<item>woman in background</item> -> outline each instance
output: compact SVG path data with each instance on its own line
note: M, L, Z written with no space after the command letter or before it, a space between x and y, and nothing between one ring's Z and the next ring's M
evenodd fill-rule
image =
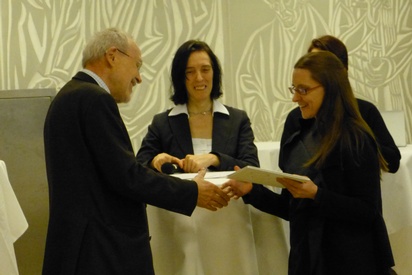
M206 43L198 40L189 40L181 45L177 51L173 60L171 72L172 88L173 92L171 99L176 106L162 113L155 115L146 135L137 154L137 160L161 172L164 163L171 163L176 165L181 172L196 172L203 168L220 171L233 170L235 165L242 167L248 165L259 166L257 151L254 141L254 136L249 118L245 111L223 105L217 99L221 96L222 74L220 64L217 57Z
M174 164L179 172L196 172L201 168L207 168L211 171L222 171L233 170L235 166L243 167L247 165L259 166L258 156L250 121L245 111L226 106L216 100L221 96L222 73L218 58L206 43L198 40L190 40L181 45L174 56L171 69L172 93L171 100L176 104L173 108L154 116L153 120L137 154L138 161L160 172L171 173L175 169L170 169L170 163ZM191 219L180 215L164 215L157 210L149 209L149 218L161 219L161 226L151 228L152 239L151 243L154 254L155 269L160 270L166 269L163 274L256 274L255 260L249 263L243 260L256 256L256 252L249 247L254 247L254 242L248 207L240 202L221 214L211 215L200 210ZM156 259L160 260L173 257L172 265L156 264ZM238 235L231 233L235 227ZM239 243L239 235L243 241Z

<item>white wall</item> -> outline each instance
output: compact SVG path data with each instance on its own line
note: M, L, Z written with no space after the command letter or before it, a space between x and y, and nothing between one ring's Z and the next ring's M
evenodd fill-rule
M174 53L180 44L189 39L198 38L207 41L218 55L224 67L224 103L244 109L249 113L257 141L280 140L284 120L289 110L294 107L288 89L292 65L306 50L311 39L322 34L332 34L344 41L348 47L350 56L350 78L357 96L373 102L381 110L401 110L405 111L408 142L411 142L412 119L412 2L408 0L249 0L182 0L178 1L158 0L116 0L112 1L72 0L49 1L45 0L1 0L0 43L0 89L60 88L80 68L81 52L85 42L95 31L111 26L117 26L133 34L144 53L143 84L136 88L131 103L121 106L121 111L130 132L135 148L139 146L153 115L171 106L169 99L169 68Z

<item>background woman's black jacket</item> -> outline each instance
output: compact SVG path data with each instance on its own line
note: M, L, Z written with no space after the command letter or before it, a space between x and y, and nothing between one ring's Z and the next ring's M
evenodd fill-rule
M245 111L227 106L225 106L229 112L229 116L221 113L215 112L213 118L212 147L212 152L218 155L220 159L220 166L211 168L220 171L228 171L233 170L235 165L242 167L248 165L259 166L257 149L254 143L254 136L250 121ZM174 116L168 116L171 110L155 115L141 146L137 154L137 160L147 166L157 154L164 152L182 159L188 154L193 154L193 147L187 114L182 114Z

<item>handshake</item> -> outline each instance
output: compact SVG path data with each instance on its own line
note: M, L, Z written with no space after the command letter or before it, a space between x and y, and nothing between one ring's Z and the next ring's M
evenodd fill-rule
M246 194L252 189L252 183L241 182L234 180L229 180L222 185L218 186L204 179L206 173L206 169L201 167L217 166L219 164L219 160L215 154L188 155L183 159L177 158L166 153L161 153L154 157L150 164L151 167L164 174L187 173L192 173L198 171L198 173L193 180L197 183L198 189L198 195L197 206L215 211L225 206L227 206L231 198L237 199ZM236 171L241 168L235 165L234 170Z
M203 168L199 171L197 175L193 180L197 183L198 187L198 195L197 206L208 209L208 210L215 211L223 207L227 206L231 198L237 199L242 196L248 193L252 188L252 183L245 182L241 182L231 179L227 181L220 186L218 186L204 179L207 170ZM241 169L236 166L235 170Z

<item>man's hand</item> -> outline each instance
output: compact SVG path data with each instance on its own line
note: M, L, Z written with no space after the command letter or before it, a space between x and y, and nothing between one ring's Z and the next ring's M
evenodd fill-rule
M230 198L222 189L212 183L204 180L204 176L206 173L206 169L202 168L194 179L198 186L198 195L197 206L205 208L214 211L218 210L218 209L228 205Z

